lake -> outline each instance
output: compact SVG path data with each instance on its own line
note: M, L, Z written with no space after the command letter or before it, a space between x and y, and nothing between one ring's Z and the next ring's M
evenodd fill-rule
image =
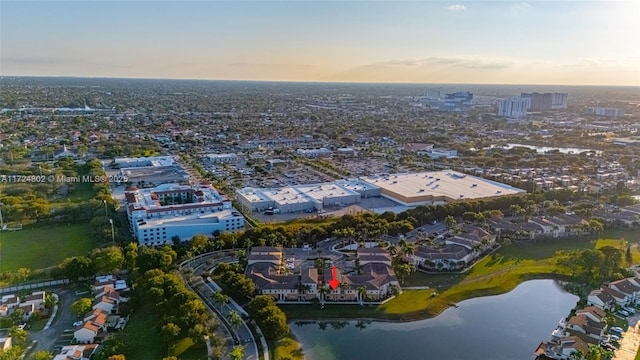
M510 360L531 359L540 342L548 339L561 318L566 317L579 299L566 291L553 280L532 280L521 284L511 292L501 295L471 299L459 303L459 308L449 308L436 318L407 323L365 322L352 321L330 324L309 323L302 325L290 324L294 334L303 345L305 355L307 360L389 360L414 359Z
M555 147L537 146L521 144L513 143L509 143L505 145L493 145L488 148L496 148L511 149L515 147L523 147L535 150L539 153L544 153L557 150L561 153L568 154L579 154L583 152L595 152L596 155L600 156L602 152L597 150L576 148L559 147Z

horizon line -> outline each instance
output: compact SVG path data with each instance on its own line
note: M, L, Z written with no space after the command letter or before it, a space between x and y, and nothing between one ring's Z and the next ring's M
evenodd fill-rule
M183 81L238 82L282 83L307 83L330 84L369 84L392 85L485 85L508 86L573 86L596 87L640 87L640 84L632 85L592 84L569 84L547 83L475 83L453 82L449 83L435 82L391 82L369 81L346 81L300 80L280 80L250 79L213 79L191 78L174 78L152 77L104 76L48 75L6 75L0 74L0 79L9 78L62 78L85 79L103 79L126 80L159 80Z

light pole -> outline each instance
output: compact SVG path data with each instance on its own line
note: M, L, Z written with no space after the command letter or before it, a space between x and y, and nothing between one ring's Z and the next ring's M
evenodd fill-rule
M102 200L104 205L105 211L105 217L108 217L108 214L107 203L105 199Z
M112 243L115 244L115 240L114 229L113 219L109 219L109 220L111 227Z

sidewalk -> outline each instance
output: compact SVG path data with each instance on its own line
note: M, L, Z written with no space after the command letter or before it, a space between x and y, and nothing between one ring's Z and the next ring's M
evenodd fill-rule
M634 360L640 345L640 331L638 328L640 325L640 315L635 315L629 319L629 326L627 330L624 334L620 342L620 348L616 350L613 358L615 360Z

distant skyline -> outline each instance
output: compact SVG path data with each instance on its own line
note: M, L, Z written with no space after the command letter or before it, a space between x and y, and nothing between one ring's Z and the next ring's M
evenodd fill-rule
M640 1L534 1L520 2L498 1L372 1L237 1L233 2L213 1L178 2L174 1L42 1L0 1L0 75L114 77L225 80L501 84L640 85Z

